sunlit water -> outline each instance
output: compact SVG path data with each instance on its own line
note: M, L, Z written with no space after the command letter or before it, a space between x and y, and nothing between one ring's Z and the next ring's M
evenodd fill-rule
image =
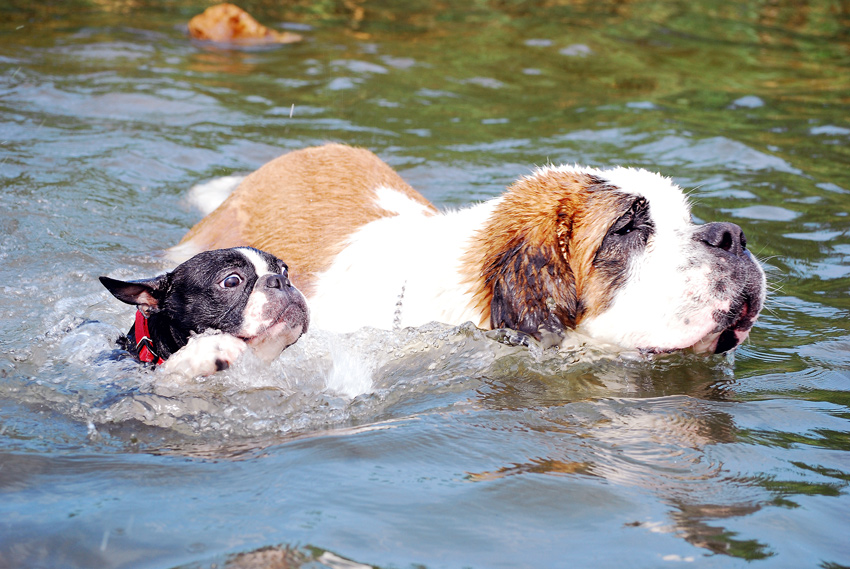
M184 21L206 6L189 2L106 1L45 4L0 1L0 567L666 567L837 567L850 565L850 322L850 229L848 12L838 2L695 3L633 2L475 4L476 9L438 8L427 3L367 3L364 17L341 4L331 17L306 2L287 9L258 2L247 5L262 21L304 34L305 42L276 49L232 50L189 42ZM698 219L737 221L767 268L772 295L747 345L727 357L605 355L581 344L559 351L517 345L508 335L446 325L334 335L314 330L269 367L250 359L203 381L173 382L108 354L133 315L100 287L96 277L145 278L169 268L161 254L201 217L189 190L198 184L249 172L284 151L330 140L368 147L395 166L410 183L441 207L455 207L496 195L513 179L546 162L641 166L663 172L689 190Z

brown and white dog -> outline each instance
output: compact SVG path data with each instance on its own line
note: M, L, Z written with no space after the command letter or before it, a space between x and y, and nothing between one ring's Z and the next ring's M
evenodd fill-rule
M542 167L515 182L502 196L458 211L440 212L373 153L336 143L287 153L248 176L222 205L196 225L171 252L181 258L208 249L249 245L286 257L293 269L292 280L308 296L314 327L334 331L349 331L364 327L418 326L433 321L455 324L470 321L483 328L511 328L538 337L573 329L597 341L629 349L660 352L691 348L699 352L725 352L745 340L764 303L766 285L763 270L747 249L742 229L731 223L693 224L686 196L669 179L644 170L621 168L608 170L563 166Z

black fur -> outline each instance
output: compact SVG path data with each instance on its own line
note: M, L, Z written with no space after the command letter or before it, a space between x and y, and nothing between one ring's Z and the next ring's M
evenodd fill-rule
M640 251L644 248L655 229L651 219L648 200L640 196L632 202L628 209L609 229L593 260L593 267L603 275L607 282L611 282L611 287L615 289L622 285L627 273L630 260Z
M542 331L561 333L566 327L574 327L576 321L578 304L576 298L575 279L570 268L553 247L536 247L523 243L516 246L494 261L501 269L494 274L490 282L493 292L491 303L491 328L509 328L523 332L539 339ZM516 294L523 294L523 299Z

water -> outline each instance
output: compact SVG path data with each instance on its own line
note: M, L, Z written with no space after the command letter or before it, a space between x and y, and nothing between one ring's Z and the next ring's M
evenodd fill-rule
M849 14L839 2L480 2L461 7L383 0L357 11L333 3L245 4L261 21L305 35L305 42L275 49L229 50L187 41L184 22L206 6L183 0L33 3L4 0L0 10L0 567L624 567L849 567L850 395L850 231ZM671 176L691 193L699 220L731 219L744 227L751 248L766 264L771 291L766 311L735 359L686 355L611 358L586 347L556 352L520 346L467 325L391 331L362 330L344 337L313 331L268 368L250 359L201 383L166 384L131 363L101 358L133 317L96 282L99 274L141 279L168 268L162 255L200 216L189 191L194 185L249 172L284 151L331 140L372 148L439 207L454 207L496 195L512 180L545 162L643 166Z

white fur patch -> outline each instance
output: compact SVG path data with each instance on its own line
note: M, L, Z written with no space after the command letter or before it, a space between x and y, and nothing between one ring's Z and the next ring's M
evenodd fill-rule
M244 180L245 176L232 175L217 178L194 186L187 193L187 202L192 206L199 210L203 215L207 215L220 206L240 183Z
M213 374L220 369L219 363L229 368L248 348L246 343L240 339L228 334L224 334L216 331L202 334L191 337L185 346L176 352L157 368L157 373L175 374L187 377L195 377Z
M165 254L167 259L176 266L188 260L195 255L201 252L200 248L190 242L177 245L166 250Z
M239 333L241 337L250 338L255 336L262 330L268 327L273 323L273 319L266 315L266 307L268 304L268 298L264 292L255 290L250 295L245 307L243 315L243 323Z
M267 275L274 273L269 268L267 261L256 251L252 249L241 247L236 249L241 253L251 262L255 269L258 278Z
M255 336L262 330L266 328L272 324L272 319L266 315L266 307L268 303L268 298L263 291L254 290L250 295L243 314L243 325L239 335L249 338ZM253 249L245 248L240 247L236 249L245 256L253 265L258 279L274 273L269 268L266 259Z
M377 195L376 204L383 210L400 215L412 215L414 216L424 214L430 210L423 204L411 199L407 196L390 187L382 186L375 189L376 197Z
M364 326L391 329L395 326L417 326L434 321L453 323L474 321L477 325L480 315L469 307L472 300L468 284L464 283L460 271L461 257L475 231L484 223L499 200L495 199L472 207L437 215L426 215L421 207L397 216L379 219L364 226L350 237L348 245L335 259L330 268L318 276L315 293L311 296L311 322L316 328L339 332L354 331Z

